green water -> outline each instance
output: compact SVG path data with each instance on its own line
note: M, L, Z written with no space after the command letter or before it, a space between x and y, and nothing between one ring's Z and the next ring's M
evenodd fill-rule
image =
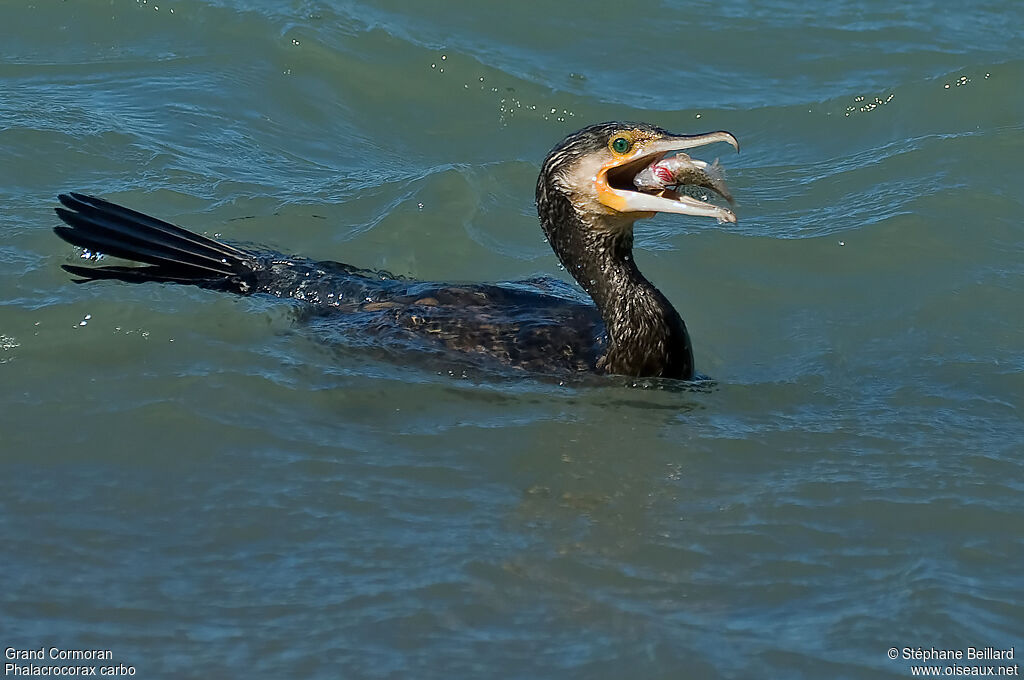
M382 3L246 0L4 3L0 13L0 329L0 647L106 649L144 678L622 678L910 678L912 660L887 658L888 648L1013 647L1024 655L1024 199L1024 13L1016 2L664 3ZM738 207L738 225L668 215L638 224L636 260L688 321L698 370L717 381L709 393L643 389L621 380L585 387L440 374L415 354L387 362L356 347L324 347L281 301L161 285L72 284L59 265L80 262L78 252L52 235L57 192L95 193L214 236L426 279L475 282L564 275L540 234L532 200L537 168L549 148L573 129L608 119L644 120L684 134L725 128L740 138L742 154L720 151Z

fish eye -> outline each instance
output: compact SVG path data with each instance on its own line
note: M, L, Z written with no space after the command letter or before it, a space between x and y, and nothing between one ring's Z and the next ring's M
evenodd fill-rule
M613 139L610 146L613 151L619 154L625 154L630 150L632 143L626 137L620 136Z

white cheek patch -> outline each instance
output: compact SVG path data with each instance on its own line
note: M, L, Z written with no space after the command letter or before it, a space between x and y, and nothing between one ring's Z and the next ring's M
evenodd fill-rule
M573 204L588 211L603 213L609 210L599 201L595 184L600 170L605 159L589 156L583 158L565 171L556 179L565 193L570 196Z

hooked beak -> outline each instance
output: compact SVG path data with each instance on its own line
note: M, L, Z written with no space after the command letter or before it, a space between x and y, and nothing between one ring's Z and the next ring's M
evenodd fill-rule
M718 131L697 135L668 135L639 144L631 154L611 160L600 168L595 179L598 198L605 206L622 213L635 212L648 213L637 217L649 217L658 212L714 217L723 222L735 223L738 219L732 210L667 189L652 192L642 191L635 186L633 181L637 174L653 163L659 161L672 152L703 146L717 142L727 142L739 152L739 143L732 134L724 131ZM714 187L709 187L731 203L731 196ZM695 167L708 167L705 162L693 160Z

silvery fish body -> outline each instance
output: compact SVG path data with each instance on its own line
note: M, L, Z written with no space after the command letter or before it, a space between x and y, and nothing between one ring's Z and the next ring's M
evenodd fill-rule
M691 185L711 189L732 203L732 197L724 182L724 172L717 159L711 164L691 158L682 152L678 154L658 160L647 167L634 177L634 186L643 191L659 191L683 185Z

